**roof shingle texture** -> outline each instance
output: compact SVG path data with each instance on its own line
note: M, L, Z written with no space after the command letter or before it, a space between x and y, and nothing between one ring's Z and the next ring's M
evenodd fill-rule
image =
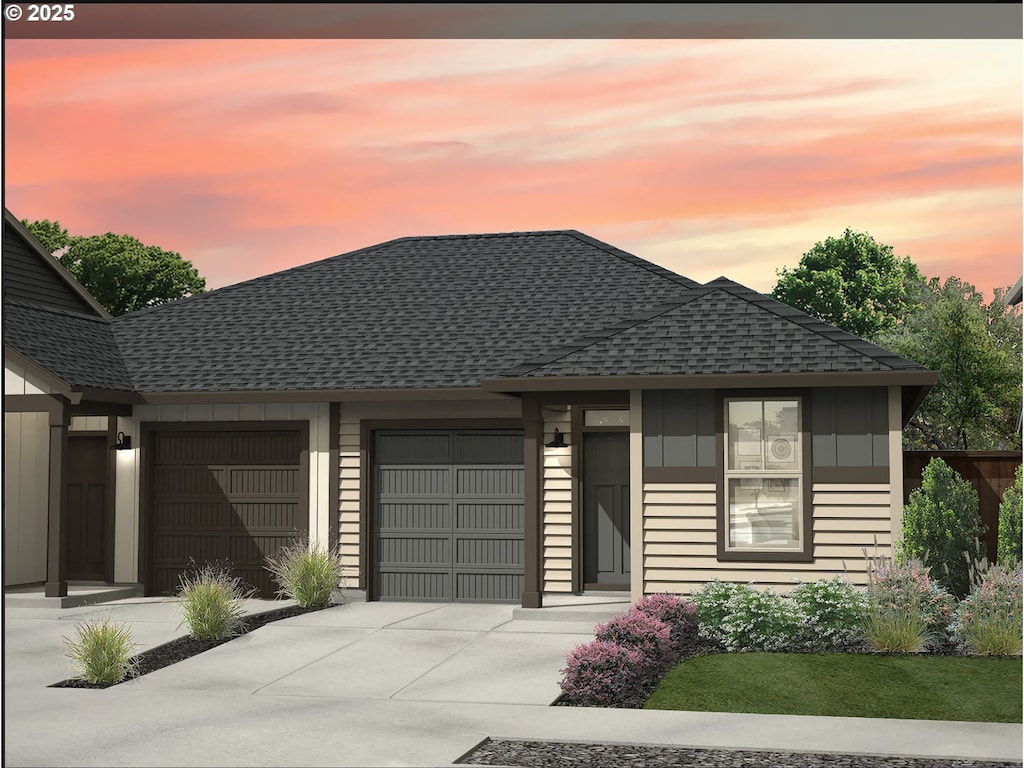
M540 354L632 316L638 309L677 299L698 284L576 231L398 239L113 320L114 334L139 392L228 391L472 387Z
M109 320L40 304L5 298L3 304L4 342L73 387L91 388L119 391L133 391L132 381L120 354Z
M639 376L669 374L749 374L878 371L921 369L921 366L726 279L722 278L688 292L683 298L635 318L634 322L580 340L575 347L530 361L507 373L530 376Z

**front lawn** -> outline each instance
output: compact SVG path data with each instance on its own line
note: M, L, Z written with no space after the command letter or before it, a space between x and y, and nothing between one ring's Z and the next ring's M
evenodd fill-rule
M644 706L649 709L703 711L1021 723L1022 719L1022 658L998 658L853 654L767 653L722 653L690 659L671 669Z

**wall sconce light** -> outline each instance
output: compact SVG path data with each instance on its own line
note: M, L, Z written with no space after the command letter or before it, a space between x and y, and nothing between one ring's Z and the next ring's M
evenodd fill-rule
M123 433L125 432L117 432L117 442L115 448L118 450L131 450L131 437Z
M563 435L557 427L554 430L553 440L545 444L545 447L550 448L560 448L567 447Z

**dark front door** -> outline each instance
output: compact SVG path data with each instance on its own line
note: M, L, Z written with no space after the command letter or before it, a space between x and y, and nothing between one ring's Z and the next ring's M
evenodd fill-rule
M593 589L630 587L629 480L629 435L625 432L595 432L584 434L583 455L583 547L584 587Z
M110 452L105 436L72 436L68 442L68 482L67 486L68 508L66 547L66 571L68 579L91 580L105 580L106 546L107 532L106 528L107 464Z

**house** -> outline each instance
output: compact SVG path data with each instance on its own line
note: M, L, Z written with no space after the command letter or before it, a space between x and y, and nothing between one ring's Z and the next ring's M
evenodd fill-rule
M263 555L301 534L340 549L349 586L365 589L368 599L512 601L539 608L545 594L609 590L686 593L715 577L787 588L796 581L844 574L865 581L864 549L888 552L901 523L902 476L901 431L935 381L937 374L722 277L704 286L576 231L401 238L111 320L91 306L53 306L14 290L6 276L9 247L53 262L8 215L5 261L6 419L34 420L36 432L7 453L9 481L32 487L31 504L8 501L6 516L32 532L33 547L6 581L43 580L54 595L85 574L77 563L81 487L103 483L105 534L89 539L90 563L103 563L103 580L143 584L148 595L171 591L189 559L227 559L266 595L273 591L261 567ZM95 464L68 465L85 434L95 438ZM81 292L59 271L68 295Z

